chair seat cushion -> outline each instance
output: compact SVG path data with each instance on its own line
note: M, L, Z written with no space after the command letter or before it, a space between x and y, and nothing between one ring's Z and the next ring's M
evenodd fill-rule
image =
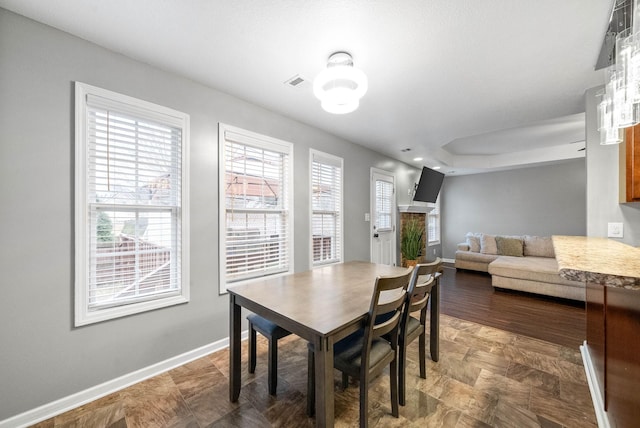
M407 327L407 334L410 335L417 330L421 328L421 325L419 320L412 316L409 316Z
M361 366L363 339L363 331L360 330L334 344L334 365L337 369L346 373L357 373ZM375 338L372 341L369 359L369 367L374 366L392 353L394 352L388 341L380 338Z
M253 325L255 329L265 336L269 336L275 338L282 338L292 333L274 323L258 315L254 314L250 314L246 317Z

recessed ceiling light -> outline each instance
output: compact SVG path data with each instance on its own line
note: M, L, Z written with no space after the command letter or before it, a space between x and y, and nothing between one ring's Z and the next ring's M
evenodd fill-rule
M441 169L441 166L435 166L431 169L437 170Z
M400 150L402 151L400 152L407 152L411 151L411 148L405 148Z
M424 159L421 157L417 157L412 160L417 162L419 161L421 161Z

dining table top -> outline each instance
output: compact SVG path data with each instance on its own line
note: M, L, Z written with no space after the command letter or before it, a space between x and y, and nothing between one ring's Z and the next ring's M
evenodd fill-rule
M312 334L326 337L331 335L353 321L365 316L368 312L376 278L380 276L396 276L407 272L408 268L377 264L361 261L352 261L343 263L329 265L302 272L260 280L228 287L229 293L254 305L258 305L265 311L275 313L284 324L294 323L308 328ZM250 305L243 305L250 309Z

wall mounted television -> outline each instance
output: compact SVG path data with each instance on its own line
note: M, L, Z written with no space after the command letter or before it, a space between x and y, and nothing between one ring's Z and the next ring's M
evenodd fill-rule
M417 201L435 203L442 185L445 174L434 170L424 166L418 184L417 184L413 200Z

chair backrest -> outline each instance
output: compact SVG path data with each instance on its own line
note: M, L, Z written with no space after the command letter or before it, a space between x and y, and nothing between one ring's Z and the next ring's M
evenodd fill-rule
M420 322L424 325L426 321L426 310L432 287L439 278L443 271L441 258L437 258L434 262L416 265L411 278L407 294L407 302L402 316L401 325L401 334L404 334L409 320L410 313L420 311Z
M397 339L399 324L401 317L403 307L406 301L407 290L413 271L413 267L401 275L395 276L386 276L376 278L375 286L365 327L364 337L367 355L368 355L372 339L388 334ZM394 350L397 345L397 340L396 343L392 343Z

